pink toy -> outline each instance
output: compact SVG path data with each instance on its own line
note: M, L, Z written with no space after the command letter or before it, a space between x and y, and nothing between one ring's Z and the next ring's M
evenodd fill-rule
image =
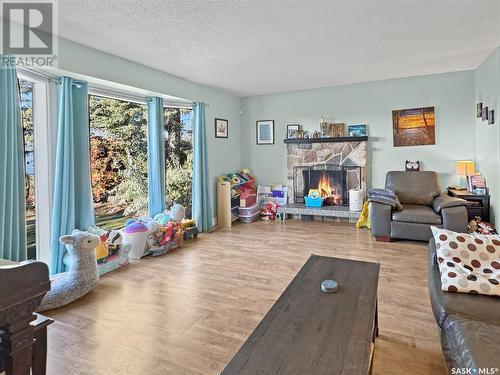
M159 245L161 246L165 245L171 240L173 229L173 225L170 223L167 224L161 228L161 230L164 234L162 240L161 240Z

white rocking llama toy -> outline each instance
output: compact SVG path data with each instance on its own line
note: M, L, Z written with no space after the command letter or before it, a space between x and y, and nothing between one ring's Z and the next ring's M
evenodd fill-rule
M74 230L71 235L65 235L60 238L60 243L65 244L68 252L71 257L71 265L69 271L51 276L51 289L44 297L37 311L44 311L64 306L80 298L95 288L99 280L95 249L100 241L99 236L78 230Z

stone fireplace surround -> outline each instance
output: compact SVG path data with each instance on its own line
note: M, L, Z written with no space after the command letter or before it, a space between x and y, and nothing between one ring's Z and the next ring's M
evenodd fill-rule
M289 203L294 203L294 167L301 166L315 166L328 164L342 166L357 166L361 168L361 181L359 181L361 188L366 189L367 163L367 147L368 137L341 137L339 138L287 139L284 141L287 145L287 176Z

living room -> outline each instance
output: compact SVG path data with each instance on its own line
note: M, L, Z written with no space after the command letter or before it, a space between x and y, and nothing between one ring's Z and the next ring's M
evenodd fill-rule
M500 239L494 227L500 214L500 137L498 114L500 99L500 1L332 1L250 2L116 1L84 2L69 0L24 3L2 0L2 34L0 84L2 171L0 182L0 373L13 374L278 374L421 374L498 373L500 353ZM42 17L29 20L30 11Z

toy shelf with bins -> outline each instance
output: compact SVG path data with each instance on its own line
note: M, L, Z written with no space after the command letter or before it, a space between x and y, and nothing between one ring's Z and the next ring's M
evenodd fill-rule
M233 222L238 221L238 214L240 203L239 198L232 198L234 195L234 191L246 187L255 187L255 178L235 184L233 184L229 181L217 181L217 205L218 209L217 214L218 227L231 227Z

